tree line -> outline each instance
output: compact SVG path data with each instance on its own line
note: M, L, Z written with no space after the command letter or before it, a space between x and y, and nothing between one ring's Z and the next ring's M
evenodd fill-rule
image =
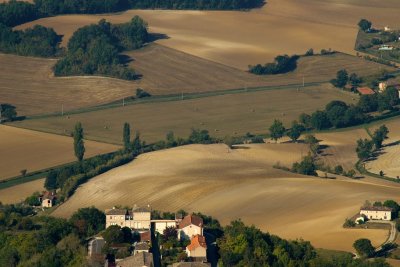
M255 65L249 65L249 72L258 75L266 75L281 74L289 72L295 70L297 66L297 61L299 57L299 56L295 55L291 56L285 55L280 55L276 57L275 56L274 62L270 63L267 63L263 65L259 64Z
M131 132L131 126L127 122L123 126L122 137L123 149L112 153L96 156L89 159L84 159L85 150L84 139L84 129L79 121L75 126L72 134L74 141L74 153L77 160L75 164L49 171L46 177L44 185L47 190L55 190L59 189L59 200L64 201L74 193L77 187L92 178L113 168L120 166L129 162L140 154L153 151L189 144L210 144L218 141L211 137L208 130L192 129L191 133L187 139L176 137L172 131L166 134L166 139L150 145L141 140L139 132L136 132L132 139Z
M10 53L25 56L52 57L58 56L63 52L59 45L61 38L53 29L38 25L36 25L32 28L30 28L23 30L15 30L0 23L0 51L6 53Z
M135 79L136 75L133 69L126 67L124 59L119 53L125 50L136 49L142 47L148 38L147 23L136 15L131 21L127 23L114 25L101 19L98 24L93 24L81 28L76 31L68 42L68 49L65 57L58 61L54 68L54 72L56 76L84 75L104 75L129 80Z
M354 104L349 105L342 101L332 101L326 105L325 110L318 110L310 115L304 113L299 116L299 122L303 124L307 128L313 128L317 130L320 130L332 128L342 128L367 123L373 119L373 117L367 113L378 111L382 112L386 110L394 111L398 108L396 107L400 102L398 95L398 91L392 87L388 87L383 93L368 95L361 95L361 96L357 104L353 105Z
M5 25L11 27L41 18L46 17L64 14L92 14L116 12L132 9L188 9L211 10L235 10L256 8L264 5L264 0L215 0L211 1L195 0L34 0L34 3L11 0L0 4L0 23Z

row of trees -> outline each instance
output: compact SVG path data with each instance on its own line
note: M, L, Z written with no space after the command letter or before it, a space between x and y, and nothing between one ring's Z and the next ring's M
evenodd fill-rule
M140 135L137 131L133 139L131 137L131 127L129 123L123 124L123 130L122 139L124 147L122 150L112 153L97 156L84 160L85 149L84 142L84 129L79 121L75 126L72 134L74 141L74 151L77 162L74 164L49 171L45 180L45 188L49 190L61 189L60 194L60 200L63 201L72 194L79 185L85 182L89 179L104 172L128 162L138 155L144 152L153 151L188 144L207 144L217 142L209 134L208 130L193 129L189 137L185 139L181 138L176 138L173 132L168 132L165 140L157 142L151 145L147 145L141 141Z
M82 75L93 75L97 74L129 80L135 79L136 75L133 69L126 67L124 60L119 53L124 50L136 49L142 47L148 38L147 23L136 15L130 22L123 24L113 25L101 19L98 24L94 24L80 28L73 35L69 41L67 54L64 58L58 61L54 68L55 76Z
M249 65L249 72L258 75L262 75L281 74L289 72L295 70L297 66L297 61L299 57L299 56L295 55L291 56L285 55L280 55L275 58L273 63L267 63L264 65L259 64L252 66L254 65Z
M0 51L6 53L11 53L24 56L54 57L59 55L63 52L59 45L61 38L52 28L47 28L36 24L33 28L29 28L25 30L15 30L0 23Z
M394 110L400 102L396 88L389 87L382 93L370 95L362 95L356 105L348 105L342 101L332 101L326 105L325 110L321 111L320 110L316 111L310 115L304 113L299 116L299 122L303 124L307 128L313 128L319 130L328 129L332 127L340 128L357 125L370 121L372 117L367 114L376 111Z
M344 69L337 71L337 73L336 78L331 80L332 85L333 85L338 88L343 88L347 85L349 84L352 86L359 86L363 81L364 80L355 73L353 73L349 75L347 71Z
M91 14L117 12L133 8L142 9L208 9L221 10L248 9L263 6L264 0L215 0L211 1L195 0L36 0L32 3L11 0L0 4L0 23L4 24L11 27L27 22L35 20L41 17L46 17L64 14Z

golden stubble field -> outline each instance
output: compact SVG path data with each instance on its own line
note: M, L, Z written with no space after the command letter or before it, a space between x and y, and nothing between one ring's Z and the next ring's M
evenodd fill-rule
M75 161L73 146L73 139L69 137L21 129L8 126L0 125L0 145L1 149L0 160L0 179L4 179L20 175L20 171L26 168L28 172L35 171ZM86 152L84 157L90 157L98 154L102 154L118 150L118 146L90 141L85 141Z
M348 230L341 227L345 218L354 215L365 200L381 200L392 198L399 201L400 186L383 182L369 178L359 181L339 177L334 180L303 176L273 169L272 165L279 161L283 165L289 166L307 153L307 147L302 144L270 144L244 145L232 150L222 144L216 145L192 145L141 155L134 161L97 177L82 185L68 201L55 210L54 216L68 217L79 208L93 205L100 209L105 209L117 205L145 205L150 204L153 208L168 211L175 211L181 208L191 211L199 211L217 217L224 225L235 219L242 218L246 223L254 224L264 230L289 239L302 238L310 241L317 247L351 251L354 240L363 237L371 239L374 245L378 245L386 239L387 231L379 230Z
M31 196L34 192L41 192L46 189L44 187L44 183L45 179L39 179L33 181L21 184L15 186L0 190L0 202L4 204L8 204L17 203L24 201L27 197Z
M373 133L380 125L385 124L389 130L388 139L383 142L384 147L381 150L377 158L366 163L366 168L371 172L378 174L382 170L386 176L394 178L400 177L400 119L396 119L380 124L370 128L370 132Z
M173 130L176 136L185 137L189 135L191 128L208 129L211 136L218 137L243 135L248 132L255 133L266 133L274 119L281 119L287 126L303 112L311 113L318 109L324 108L326 104L332 100L342 100L349 103L357 102L357 95L333 88L329 85L314 87L307 87L297 92L297 88L261 91L217 96L180 101L140 104L79 114L61 117L54 117L14 122L14 126L62 134L67 130L71 129L78 120L82 123L88 138L105 142L121 142L122 134L122 127L125 122L129 122L133 131L139 131L143 139L148 143L163 140L167 132Z
M52 75L52 67L56 60L34 58L0 54L0 96L1 102L10 103L16 106L19 115L29 115L56 112L67 111L111 102L135 95L136 88L140 87L154 95L179 93L213 91L226 89L294 84L302 83L303 75L306 83L313 82L327 81L336 75L337 70L345 68L350 72L355 72L361 75L369 75L379 72L382 66L378 64L364 61L358 58L339 53L334 55L326 56L318 56L301 58L298 63L298 67L294 72L283 75L265 76L258 76L227 66L203 59L163 46L153 44L145 48L127 53L134 59L130 65L142 75L142 79L132 82L109 78L93 77L69 77L57 78Z
M362 18L366 18L374 22L377 27L389 25L393 28L399 28L398 11L400 7L400 2L396 0L388 0L384 1L372 0L361 1L357 0L271 0L262 8L248 12L228 11L177 11L155 10L130 10L119 14L105 15L68 15L42 19L17 27L24 28L37 24L53 27L57 32L64 35L64 45L75 30L84 25L96 22L103 17L114 23L120 23L128 21L135 15L139 15L149 22L151 32L166 34L170 38L157 41L159 43L181 51L242 69L247 69L248 64L262 63L272 60L277 54L301 54L310 48L317 50L330 48L347 53L354 53L354 47L357 31L357 23Z
M79 77L57 78L53 77L52 67L57 61L50 59L37 58L0 54L0 102L12 104L17 107L17 112L21 115L28 115L55 112L61 112L63 106L65 111L79 108L107 103L130 96L134 95L136 88L133 83L116 79L103 78L99 77Z

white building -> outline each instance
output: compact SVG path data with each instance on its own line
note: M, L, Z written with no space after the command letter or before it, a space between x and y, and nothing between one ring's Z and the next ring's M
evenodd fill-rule
M392 218L392 209L387 207L381 206L370 206L366 207L362 207L360 210L360 215L365 217L370 220L381 220L390 221Z
M125 209L118 209L114 208L109 210L106 210L105 215L106 213L106 228L112 225L117 225L121 227L128 227L140 231L145 230L149 230L151 225L151 211L146 208L138 208L136 207L131 210Z
M195 215L188 215L179 223L178 234L178 239L182 240L185 239L191 239L193 236L198 235L203 235L203 219Z
M152 223L154 223L154 227L155 231L161 234L163 234L165 229L169 227L177 228L177 221L175 220L165 220L159 219L161 220L151 220Z

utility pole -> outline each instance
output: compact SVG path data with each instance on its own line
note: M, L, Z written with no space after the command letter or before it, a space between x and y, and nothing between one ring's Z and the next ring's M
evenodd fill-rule
M64 116L64 112L63 103L62 105L62 110L61 114L62 112L62 116Z

